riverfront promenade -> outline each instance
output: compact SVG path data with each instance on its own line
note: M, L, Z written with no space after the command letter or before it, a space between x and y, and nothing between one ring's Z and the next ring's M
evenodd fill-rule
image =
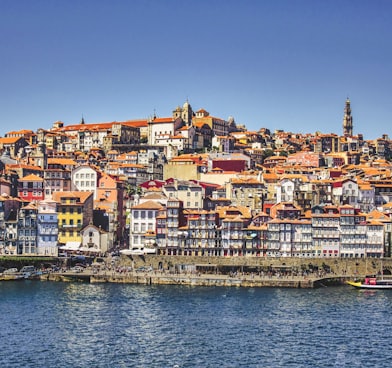
M37 261L33 258L20 260L16 259L12 261L3 260L4 266L8 268L34 264L36 268L44 272L40 278L44 281L62 281L98 283L126 283L150 285L166 285L215 286L262 287L312 288L344 283L348 280L363 278L367 275L380 274L381 268L384 275L390 275L392 268L392 259L330 259L314 258L310 259L298 258L236 257L193 257L148 255L144 256L97 257L90 265L75 268L70 258L61 258L57 259L58 271L47 269L41 265L55 262L52 258L51 262ZM3 280L12 279L3 276Z
M294 288L313 288L331 285L343 284L345 281L353 278L353 276L328 274L320 276L316 275L303 276L285 275L236 274L232 275L226 275L202 273L174 273L155 271L150 271L138 272L134 271L122 272L109 271L93 272L90 269L85 271L76 273L70 271L45 274L41 276L41 280L52 281L76 282L77 281L95 283L124 283L148 285L175 285L198 286L253 287L271 287Z

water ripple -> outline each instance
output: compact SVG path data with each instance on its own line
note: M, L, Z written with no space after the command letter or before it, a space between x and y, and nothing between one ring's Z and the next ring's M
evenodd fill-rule
M392 353L385 345L392 337L390 312L392 304L392 293L386 291L373 293L360 292L344 287L311 290L223 288L97 284L42 283L31 281L1 283L0 316L2 349L0 349L0 366L9 368L18 367L132 367L229 367L385 367L392 358Z

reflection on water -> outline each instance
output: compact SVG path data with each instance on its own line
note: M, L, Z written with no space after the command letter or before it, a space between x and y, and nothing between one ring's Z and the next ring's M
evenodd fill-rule
M160 286L70 283L49 283L29 281L1 283L0 313L1 333L0 366L5 367L172 367L279 367L383 366L392 356L392 352L385 348L385 344L392 336L389 326L392 295L391 291L361 292L347 287L325 288L314 290L287 289Z

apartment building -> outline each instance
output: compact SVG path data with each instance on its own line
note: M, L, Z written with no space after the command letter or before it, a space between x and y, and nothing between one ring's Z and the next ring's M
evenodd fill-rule
M57 203L49 198L38 203L37 222L37 250L35 254L45 256L52 256L56 257L58 254L58 224Z
M68 191L70 192L57 192L53 193L52 198L57 204L58 220L58 225L59 231L58 240L60 244L67 245L67 243L80 244L81 242L81 237L80 232L82 228L93 222L93 192Z
M139 249L147 247L146 241L148 236L152 232L156 233L157 218L163 208L159 203L152 201L149 201L136 205L131 208L130 219L130 234L129 238L130 240L129 249Z

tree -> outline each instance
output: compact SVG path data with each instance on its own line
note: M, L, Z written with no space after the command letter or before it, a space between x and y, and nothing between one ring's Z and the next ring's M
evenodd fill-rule
M128 199L129 198L133 197L136 194L141 195L142 193L142 189L141 187L130 183L126 183L125 187L125 191Z

